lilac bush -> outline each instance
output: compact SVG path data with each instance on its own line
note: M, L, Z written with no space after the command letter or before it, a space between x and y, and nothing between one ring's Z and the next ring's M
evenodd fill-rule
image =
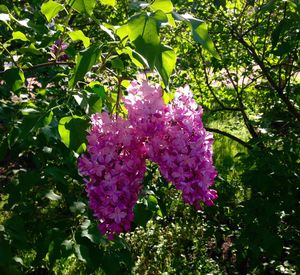
M82 175L87 177L86 186L91 208L100 222L99 228L102 234L107 234L110 239L113 235L128 231L134 218L133 208L138 199L146 169L145 164L146 159L156 162L159 166L161 174L177 188L182 191L183 200L187 203L194 205L196 209L200 209L200 200L209 206L213 205L218 193L209 187L213 184L216 173L212 158L212 135L205 130L202 123L202 108L197 105L188 86L177 89L173 103L165 104L162 97L162 90L160 86L151 86L145 81L140 84L134 80L128 88L128 95L123 97L124 105L128 111L127 120L120 117L113 119L107 113L95 114L91 117L92 125L88 137L87 153L79 159L79 170Z

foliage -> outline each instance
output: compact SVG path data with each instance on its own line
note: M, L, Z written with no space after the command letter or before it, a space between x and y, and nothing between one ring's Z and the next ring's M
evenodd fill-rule
M256 274L267 273L295 274L299 272L299 200L299 119L299 33L299 1L264 0L260 1L209 1L157 0L149 2L102 0L4 1L0 5L0 199L0 274L74 273L95 274L157 273L161 272L176 273ZM198 212L180 202L179 195L158 173L155 164L149 164L141 197L135 209L135 230L112 241L100 236L93 216L89 209L83 182L77 171L77 158L86 148L86 132L90 115L96 112L105 111L126 116L126 111L119 101L130 81L137 77L138 72L164 87L164 100L169 101L173 96L173 89L188 83L195 95L195 100L204 107L204 123L208 130L215 133L214 157L218 173L216 185L219 195L216 206Z

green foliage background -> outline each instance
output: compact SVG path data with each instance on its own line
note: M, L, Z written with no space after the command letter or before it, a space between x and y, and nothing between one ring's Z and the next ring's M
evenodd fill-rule
M0 274L251 274L299 274L300 236L299 218L300 110L299 42L300 10L299 1L262 0L258 1L204 1L156 0L147 2L104 0L36 1L3 1L0 5L0 214ZM85 149L89 117L92 113L105 111L127 115L119 101L130 81L137 77L147 77L149 81L160 82L164 89L164 99L168 101L177 87L189 84L197 101L204 109L204 123L207 129L215 134L214 159L218 172L215 187L220 195L215 206L197 211L182 202L179 193L159 175L155 164L149 163L144 181L144 188L135 210L135 222L131 232L110 241L99 235L96 221L89 209L83 182L77 171L77 158ZM53 46L58 40L67 46L53 51Z

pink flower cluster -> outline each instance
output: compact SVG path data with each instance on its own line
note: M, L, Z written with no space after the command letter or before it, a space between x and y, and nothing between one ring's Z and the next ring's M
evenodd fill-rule
M108 234L109 238L112 238L114 233L119 233L123 231L129 231L134 217L133 208L136 203L146 169L145 164L145 155L144 146L136 138L136 133L128 121L121 118L111 119L107 113L97 114L93 115L91 119L92 125L90 132L87 138L88 142L87 150L89 154L82 156L79 160L79 170L83 176L87 176L91 179L87 182L86 189L88 194L90 206L93 210L95 215L100 221L99 228L102 234Z
M128 111L128 116L127 120L120 118L112 119L105 113L92 115L92 126L88 136L87 155L82 156L79 160L79 170L82 175L89 177L86 188L90 202L90 206L93 210L95 215L100 221L99 228L102 234L108 234L109 239L123 231L129 231L134 218L133 208L138 199L145 171L145 160L149 159L159 165L161 174L177 188L182 191L182 195L185 202L193 205L199 210L201 201L210 206L217 197L217 192L209 187L213 184L216 173L212 159L212 135L203 128L202 119L202 110L193 99L188 86L176 90L174 101L166 106L162 98L162 89L158 86L151 86L145 80L141 85L134 80L128 89L128 95L123 98L124 105Z
M65 52L65 51L68 47L68 44L64 43L63 41L59 39L60 40L55 41L55 42L51 47L50 55L51 55L54 60L61 61L65 61L69 59L69 57Z

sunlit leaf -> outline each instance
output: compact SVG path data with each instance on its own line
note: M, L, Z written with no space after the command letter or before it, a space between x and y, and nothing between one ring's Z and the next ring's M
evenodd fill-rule
M158 71L164 82L165 86L168 86L169 79L175 67L176 61L176 55L173 49L169 47L161 45L160 49L160 53L155 63L155 67Z
M87 121L81 117L77 116L67 116L69 117L64 117L60 119L58 127L59 135L60 133L61 140L68 148L75 151L79 153L83 151L85 149L86 137L86 131L89 125Z
M158 10L153 14L150 16L157 21L157 23L161 25L162 23L166 23L168 22L168 18L166 14L160 10Z
M157 11L155 10L160 10L166 13L168 13L172 12L173 8L173 4L172 4L171 0L155 0L150 6L152 10Z
M173 16L171 15L173 14L167 14L168 22L172 27L176 27L176 24Z
M42 55L41 51L35 47L35 46L32 42L29 46L25 46L19 49L19 53L20 52L24 54L38 55Z
M44 14L47 19L48 22L53 18L57 16L58 13L64 9L63 5L60 4L54 1L51 0L47 2L42 4L41 8L41 12Z
M51 110L44 118L43 123L44 121L44 126L49 125L51 122L53 118L53 113Z
M220 58L213 43L213 42L210 37L209 37L207 24L202 20L195 18L189 14L179 14L175 12L172 12L173 16L178 20L187 22L192 32L192 36L195 41L199 43L207 50L216 58L218 59Z
M9 8L8 10L7 6L3 5L0 5L0 13L10 14L9 13Z
M142 13L131 18L128 24L128 36L135 46L138 53L139 53L147 60L150 70L154 68L156 58L159 53L160 39L158 33L158 28L157 21L153 18L144 13Z
M96 43L88 48L80 52L77 57L75 69L74 67L74 73L72 77L69 82L69 87L73 88L78 80L82 80L83 79L85 75L97 61L100 53L100 48Z
M80 13L87 13L88 15L92 15L94 7L95 7L96 1L97 0L70 0L69 3L70 6L74 9Z
M78 104L85 112L85 113L90 115L97 112L101 112L102 110L102 100L99 96L98 94L94 93L79 92L73 95L74 98Z
M208 30L207 25L205 22L201 22L197 27L192 26L192 34L195 41L198 42L216 58L219 58L219 56L214 46L213 42L210 38L208 34Z
M68 32L69 37L74 41L80 40L81 41L82 41L85 48L89 47L90 43L90 38L86 37L82 31L80 30L76 30L78 31L74 31Z
M116 0L100 0L101 3L105 5L115 6L116 4Z
M23 33L19 31L15 31L17 32L13 32L12 35L12 40L16 40L29 41L29 40L24 33Z

